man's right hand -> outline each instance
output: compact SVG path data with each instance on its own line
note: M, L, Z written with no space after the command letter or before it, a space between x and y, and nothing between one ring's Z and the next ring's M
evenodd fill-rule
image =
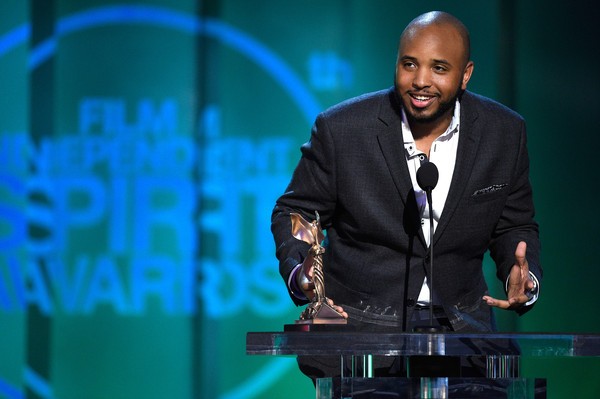
M310 300L314 299L315 293L315 288L313 280L313 264L314 258L310 250L308 254L304 260L296 275L296 282L298 286L302 291L305 296Z
M312 301L315 296L315 288L313 280L313 275L314 269L313 265L314 257L310 251L304 260L301 267L298 270L296 276L296 282L298 286L309 300ZM331 299L327 298L327 303L331 306L345 318L348 319L348 315L341 306L335 305Z

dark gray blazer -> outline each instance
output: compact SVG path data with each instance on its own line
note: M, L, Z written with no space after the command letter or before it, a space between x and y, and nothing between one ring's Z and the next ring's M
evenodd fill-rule
M302 157L284 194L278 199L272 215L272 227L281 274L286 281L292 269L304 259L309 246L291 236L290 212L299 212L312 221L317 210L327 234L325 259L326 295L342 306L368 314L380 315L400 328L405 327L430 267L429 259L406 161L401 128L401 108L392 88L348 100L325 111L317 117L309 142L302 146ZM446 203L434 237L434 292L442 303L455 331L491 331L495 329L491 308L480 298L488 292L481 265L484 253L489 249L497 267L497 277L506 282L518 241L527 241L527 257L530 269L541 282L542 272L539 260L540 247L530 184L525 122L519 115L496 102L466 91L461 98L460 132L455 170ZM297 305L305 303L290 295Z

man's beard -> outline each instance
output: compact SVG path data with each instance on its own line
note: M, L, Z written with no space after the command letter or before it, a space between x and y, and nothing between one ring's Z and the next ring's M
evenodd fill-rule
M430 115L423 113L418 112L414 113L414 109L409 106L404 105L404 100L403 96L401 96L396 83L394 83L396 96L404 109L409 122L412 121L419 123L425 123L425 124L434 122L445 115L449 111L453 110L457 99L460 99L464 90L459 87L455 93L448 102L440 102L437 111Z
M406 109L406 113L409 120L412 120L419 123L429 123L434 122L443 116L454 108L458 95L455 95L450 101L444 102L440 102L437 110L432 114L428 114L420 112L414 112L415 110L411 108Z

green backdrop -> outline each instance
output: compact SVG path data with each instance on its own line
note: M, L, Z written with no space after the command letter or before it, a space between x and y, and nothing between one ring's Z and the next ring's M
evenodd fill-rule
M422 12L439 9L456 14L471 30L475 70L469 88L511 106L527 119L533 186L541 230L545 276L538 305L523 318L498 312L503 331L600 332L594 301L600 273L596 256L598 217L593 206L597 197L595 151L599 143L597 53L594 42L598 35L597 12L590 2L500 1L262 1L224 0L198 1L7 0L0 3L0 398L314 398L313 385L296 370L295 359L245 356L245 334L249 331L275 331L298 317L300 311L291 304L278 273L269 227L271 207L286 186L317 112L346 98L392 85L397 39L405 24ZM599 389L600 359L540 359L524 360L524 375L548 378L549 398L595 398ZM485 268L495 293L501 291L488 260Z

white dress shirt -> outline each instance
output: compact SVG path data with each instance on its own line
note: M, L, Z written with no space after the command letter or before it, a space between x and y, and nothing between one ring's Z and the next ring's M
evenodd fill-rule
M436 165L439 173L438 183L432 191L433 226L435 231L444 207L450 186L456 160L459 132L460 110L460 104L457 99L452 119L450 124L445 132L433 141L428 159ZM403 108L402 113L402 131L407 163L421 217L421 225L427 246L429 245L430 235L430 216L426 193L418 185L416 175L421 163L427 159L427 155L417 149L406 115ZM418 304L425 305L430 303L429 288L426 278L417 301Z

